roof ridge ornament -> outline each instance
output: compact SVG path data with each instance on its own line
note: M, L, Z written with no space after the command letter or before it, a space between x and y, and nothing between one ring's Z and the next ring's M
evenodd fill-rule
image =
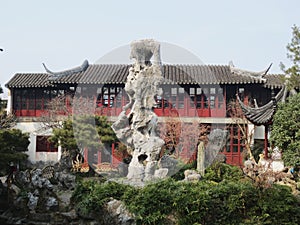
M89 64L88 60L84 60L84 61L81 66L76 67L71 69L58 72L53 72L47 68L45 64L43 62L43 65L46 71L49 75L49 80L55 80L55 79L70 75L76 73L82 72L86 70L88 68Z
M272 65L272 63L270 64L268 68L260 72L256 72L240 69L234 66L233 62L231 60L229 63L229 67L232 74L236 74L238 75L252 77L256 79L259 79L265 82L267 80L264 77L266 76Z

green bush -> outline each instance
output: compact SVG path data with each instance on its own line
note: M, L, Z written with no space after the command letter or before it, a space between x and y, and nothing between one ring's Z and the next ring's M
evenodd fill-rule
M208 167L205 171L204 179L207 180L218 182L225 180L237 181L241 179L243 176L242 170L239 167L230 165L224 163L216 162L217 163L213 163L210 167Z
M300 166L300 132L299 128L300 124L300 109L299 111L300 103L300 92L299 94L289 97L287 102L279 104L276 112L274 116L270 140L273 144L283 151L283 161L286 166L293 166L295 167Z
M0 144L1 142L0 149L0 176L4 176L11 171L5 171L6 169L8 170L10 162L12 162L16 164L23 163L27 160L28 155L24 152L28 150L29 149L27 149L30 142L29 139L29 134L27 133L22 133L22 131L18 129L0 129Z
M103 205L107 202L112 198L120 200L126 190L133 188L130 186L124 185L113 182L108 182L102 183L94 181L80 181L72 195L72 202L76 204L78 209L84 210L83 214L88 214L94 211L101 210Z
M175 223L180 225L199 224L210 224L208 225L221 224L300 224L300 204L296 197L292 195L291 190L284 186L275 185L268 189L258 188L248 181L223 179L221 182L211 181L207 179L199 182L189 182L177 181L171 178L147 185L143 188L132 187L125 185L112 182L101 183L91 182L81 182L77 187L74 193L73 198L74 203L86 210L86 214L93 212L99 212L104 203L108 201L112 198L122 200L129 211L135 215L137 224L143 225L148 224L170 224ZM100 215L96 213L93 215Z
M174 208L174 199L176 194L176 190L178 190L179 184L174 179L168 178L170 179L162 180L161 182L149 184L142 189L133 189L130 191L125 193L122 199L126 205L129 210L135 214L136 218L138 224L166 224L166 219L168 215L175 213Z
M291 194L291 190L289 187L280 185L274 185L273 187L268 189L264 189L259 192L260 196L258 203L259 208L258 212L261 212L261 215L267 215L268 219L266 220L272 224L300 224L300 207L299 200L295 199L297 198Z

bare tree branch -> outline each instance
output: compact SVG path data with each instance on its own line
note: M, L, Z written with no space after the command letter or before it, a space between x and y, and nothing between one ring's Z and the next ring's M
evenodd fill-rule
M248 125L249 123L246 118L245 118L242 110L239 104L236 100L232 100L228 105L228 110L227 112L229 116L232 120L232 124L228 126L236 125L239 129L241 133L241 137L236 137L236 136L233 138L240 138L241 142L243 142L245 148L250 159L255 161L255 160L252 153L251 146L251 142L254 134L255 126L250 130Z
M187 153L186 157L190 157L196 153L197 147L200 141L207 142L207 135L210 130L210 126L205 124L201 124L195 120L190 123L183 123L178 116L175 115L171 116L165 119L164 123L160 125L159 132L160 130L160 136L165 142L165 147L168 154L174 154L177 159L180 155L181 151L185 149Z

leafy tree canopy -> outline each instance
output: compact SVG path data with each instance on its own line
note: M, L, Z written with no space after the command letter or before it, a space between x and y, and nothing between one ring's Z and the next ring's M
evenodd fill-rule
M9 129L2 129L4 130L0 130L0 144L1 142L0 151L3 152L9 152L7 151L18 152L27 151L27 148L30 142L29 139L29 134L27 133L22 133L22 131L18 129L13 129L7 130Z
M286 165L293 166L300 165L300 113L299 109L300 105L300 94L298 94L288 98L286 103L280 104L277 111L274 116L273 123L273 128L271 134L271 141L283 151L283 159ZM281 62L281 67L286 75L286 84L291 93L296 93L295 88L300 88L300 28L295 25L292 28L292 37L291 41L287 46L288 53L287 54L288 59L290 59L292 63L291 67L287 68Z
M300 86L300 28L295 25L292 28L292 38L290 43L288 43L287 48L288 52L286 57L292 61L292 66L288 68L282 63L280 64L281 68L288 77L289 81L288 84L288 88L291 89L295 88Z
M77 145L76 141L74 137L73 126L72 120L70 118L64 121L63 120L62 128L57 128L53 129L53 135L48 140L54 143L58 146L59 144L63 149L70 150L75 150L77 149Z
M1 129L0 132L0 144L1 142L0 151L0 168L7 168L8 163L13 162L17 163L21 161L26 160L28 156L23 152L28 150L27 149L27 148L30 142L29 139L29 134L27 133L22 133L22 131L18 129Z
M300 105L300 92L298 94L288 98L288 102L280 104L274 117L273 122L273 126L270 140L283 151L283 159L286 165L293 166L300 165L300 109L299 111Z
M110 144L117 141L117 137L111 127L111 123L107 121L107 118L103 116L97 116L82 115L78 116L74 116L73 119L70 118L64 121L62 128L55 128L53 131L53 136L50 137L50 141L61 145L63 149L70 150L77 150L85 148L94 149L101 147L101 145Z
M16 119L15 121L15 116L12 114L11 113L9 114L5 111L6 105L4 102L4 100L3 102L0 95L0 129L7 129L11 128L15 125ZM3 90L0 84L0 94L4 93L3 92Z

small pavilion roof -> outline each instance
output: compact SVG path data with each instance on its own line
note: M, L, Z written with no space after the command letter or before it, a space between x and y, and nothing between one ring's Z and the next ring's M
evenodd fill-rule
M273 99L263 106L261 107L255 107L255 108L245 105L240 99L238 95L237 96L238 101L246 118L252 123L259 126L260 125L266 125L271 122L274 114L275 114L276 110L276 106L279 101L283 98L284 92L285 87L283 87Z

